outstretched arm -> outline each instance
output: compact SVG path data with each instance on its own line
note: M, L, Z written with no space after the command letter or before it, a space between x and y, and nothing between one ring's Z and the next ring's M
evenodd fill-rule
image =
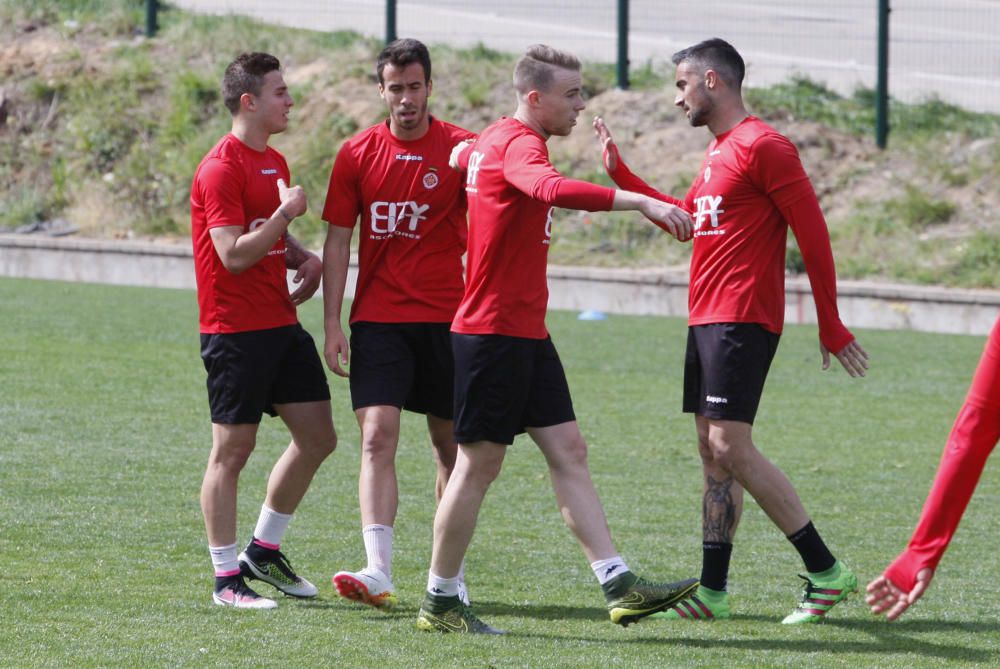
M676 198L658 191L632 172L624 161L608 127L602 117L595 117L593 124L596 136L601 144L603 152L603 163L608 174L619 188L637 193L684 208L684 203Z
M951 541L977 485L987 461L1000 438L1000 318L992 330L976 370L965 402L957 416L942 454L939 466L916 527L906 548L868 587L867 601L875 615L888 610L887 617L892 621L922 596Z

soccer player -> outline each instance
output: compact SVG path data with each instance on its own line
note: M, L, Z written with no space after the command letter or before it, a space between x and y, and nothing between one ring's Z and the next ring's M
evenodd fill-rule
M562 177L549 162L546 141L552 136L568 136L584 107L579 60L545 45L534 45L518 61L513 74L518 106L512 118L504 117L487 128L473 144L456 147L453 162L467 173L465 186L469 204L469 245L465 294L452 323L452 343L455 359L455 436L460 448L454 471L441 499L435 519L433 552L426 595L417 618L418 628L445 632L502 633L481 621L459 597L459 570L475 527L480 506L516 434L526 431L543 452L564 521L574 533L604 591L612 621L625 625L670 605L695 589L696 579L664 585L645 582L630 571L613 544L587 462L587 447L576 421L564 371L544 323L547 304L546 268L554 206L592 210L637 210L666 227L678 240L690 239L691 221L686 212L648 197Z
M993 327L974 375L963 406L958 414L943 452L935 478L916 527L906 549L885 569L884 573L868 584L866 600L873 614L885 613L888 620L895 620L920 598L931 583L934 573L954 534L979 480L987 459L1000 439L1000 319Z
M817 309L823 370L828 368L831 351L852 377L864 376L869 356L840 320L836 302L836 276L827 228L816 197L794 146L782 135L744 109L741 91L745 63L735 49L722 39L710 39L674 54L677 92L675 101L694 127L707 126L714 136L699 172L683 202L657 192L627 169L602 118L595 119L594 128L605 149L605 167L617 184L682 206L693 212L695 228L690 272L688 344L685 363L683 411L694 414L704 478L703 519L703 568L697 593L656 617L707 620L730 617L727 583L733 538L742 513L744 490L748 491L799 552L808 573L801 603L783 620L784 624L815 623L858 586L856 577L828 549L787 477L754 446L752 428L768 370L777 348L784 318L784 262L788 227L794 232L803 256Z
M424 44L411 38L391 42L378 56L376 66L379 92L386 104L390 118L355 135L341 147L333 167L323 217L329 224L324 253L325 358L330 369L339 376L348 376L342 365L350 361L350 387L353 407L363 436L359 492L363 538L368 565L359 572L340 571L332 579L341 596L378 608L389 608L397 602L392 577L393 527L398 507L398 489L395 465L402 408L425 415L437 466L436 496L439 500L454 464L457 447L453 437L453 361L448 329L464 290L462 259L466 243L466 204L461 175L447 166L452 146L474 135L428 114L428 99L432 90L430 54ZM349 263L351 237L360 215L359 274L350 316L350 347L341 329L341 310Z
M267 145L271 135L285 131L293 102L275 57L264 53L241 54L226 69L222 85L223 99L232 116L232 128L200 162L191 187L192 233L200 315L201 353L207 373L213 444L201 490L201 502L215 574L214 603L225 606L259 609L276 607L276 601L261 596L246 585L244 578L259 579L294 597L314 597L317 593L315 586L295 573L279 547L293 514L320 464L333 452L336 442L324 369L312 339L297 321L296 306L316 292L322 275L322 262L287 233L288 225L307 210L307 197L300 186L289 187L290 173L283 155ZM266 497L250 543L238 557L236 542L236 501L239 475L255 446L262 413L282 418L293 439L270 473ZM297 290L289 295L285 268L296 269Z

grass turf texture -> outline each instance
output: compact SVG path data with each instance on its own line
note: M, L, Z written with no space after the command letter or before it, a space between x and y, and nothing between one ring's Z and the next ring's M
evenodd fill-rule
M413 628L430 554L433 465L421 418L406 414L398 462L401 502L396 529L395 581L403 606L389 616L341 601L328 582L335 570L363 567L356 489L358 431L350 413L346 382L331 377L340 446L318 475L282 545L296 568L322 588L316 601L280 599L277 612L237 612L210 604L211 573L197 495L211 440L193 292L0 279L5 326L0 332L0 565L0 607L5 627L0 639L0 667L227 666L263 658L269 666L415 667L768 666L986 666L998 657L1000 604L981 590L1000 576L992 523L1000 489L996 466L989 467L929 594L902 621L891 625L870 616L858 596L837 608L825 625L791 629L778 624L800 596L798 556L749 497L735 548L731 581L735 619L719 624L673 624L651 620L624 630L610 624L590 569L558 515L540 453L523 437L517 441L485 504L467 564L472 596L483 619L512 633L504 638L467 638L420 633ZM774 364L755 431L760 447L789 474L831 548L867 582L904 546L983 344L983 338L875 331L859 333L874 360L870 378L850 381L842 371L820 373L814 327L789 327ZM613 317L603 322L579 322L571 313L552 313L548 322L568 373L581 426L591 445L591 464L616 541L634 570L655 578L697 576L700 565L700 471L690 418L679 412L684 323L676 319ZM263 496L266 475L287 440L279 421L264 420L258 448L240 479L239 541L249 537ZM321 303L314 299L299 311L321 346Z

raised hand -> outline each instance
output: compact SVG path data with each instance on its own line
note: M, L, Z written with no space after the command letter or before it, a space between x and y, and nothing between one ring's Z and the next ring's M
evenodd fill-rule
M307 210L307 200L305 192L300 186L289 187L282 178L278 178L277 183L281 208L287 216L293 218L303 215Z
M617 146L614 141L610 131L602 117L598 116L594 118L593 127L597 138L601 144L603 152L603 159L605 168L609 173L614 171L617 167L620 156Z

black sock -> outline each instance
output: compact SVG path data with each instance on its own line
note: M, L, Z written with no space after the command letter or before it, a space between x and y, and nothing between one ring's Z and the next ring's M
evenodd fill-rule
M825 571L834 566L836 560L825 544L811 521L801 529L787 537L799 553L803 560L807 571L813 573Z
M725 591L727 584L729 567L732 550L732 544L719 542L703 542L703 563L700 581L701 585L712 590Z

